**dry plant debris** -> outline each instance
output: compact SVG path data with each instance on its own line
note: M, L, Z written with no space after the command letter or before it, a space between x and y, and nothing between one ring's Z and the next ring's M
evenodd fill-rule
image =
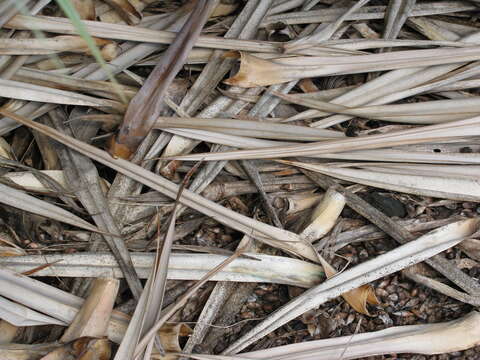
M480 1L469 0L3 0L0 7L0 360L261 359L413 359L417 360L480 359L480 141Z

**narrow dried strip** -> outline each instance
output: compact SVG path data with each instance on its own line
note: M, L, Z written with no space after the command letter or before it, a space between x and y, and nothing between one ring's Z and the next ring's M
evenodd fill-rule
M435 230L415 240L345 271L302 294L274 312L259 324L227 348L223 354L236 354L251 344L307 311L316 307L348 291L403 269L437 254L457 244L466 238L478 231L480 222L477 218L454 223Z

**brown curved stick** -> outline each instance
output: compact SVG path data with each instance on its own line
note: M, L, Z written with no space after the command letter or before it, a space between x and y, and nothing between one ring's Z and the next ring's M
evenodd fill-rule
M122 123L117 134L110 140L109 151L112 156L127 159L135 152L139 144L152 128L161 110L164 96L169 86L186 61L188 54L193 47L212 9L217 1L197 0L187 21L178 34L174 41L165 52L160 61L155 67L140 90L132 100L129 105Z

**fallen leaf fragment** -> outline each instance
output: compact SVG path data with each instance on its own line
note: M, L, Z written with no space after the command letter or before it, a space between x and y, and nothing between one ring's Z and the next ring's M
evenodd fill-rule
M242 359L274 359L278 360L297 359L327 360L338 359L346 360L363 358L378 355L410 353L430 355L466 350L480 344L480 312L474 311L463 317L452 321L433 324L414 325L393 327L383 330L334 338L294 344L241 354Z
M375 305L379 305L380 303L377 298L374 291L373 287L369 284L365 284L355 289L349 291L343 294L342 295L346 302L351 305L353 309L360 313L371 316L370 315L366 304ZM324 269L327 278L331 278L337 274L337 272L324 258L319 255L320 262Z
M62 342L67 343L81 337L91 337L100 338L107 335L107 330L119 286L119 281L115 279L101 278L96 278L93 282L89 296L83 304L81 309L76 315L73 321L65 332L61 339Z
M110 360L111 356L111 347L108 339L104 338L100 339L85 337L83 337L54 350L39 360Z

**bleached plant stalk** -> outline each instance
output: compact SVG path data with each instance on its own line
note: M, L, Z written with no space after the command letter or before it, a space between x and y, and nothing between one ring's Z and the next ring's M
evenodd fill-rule
M29 84L22 82L2 79L0 82L0 96L13 99L35 101L57 104L63 104L84 106L101 107L110 108L121 113L126 109L118 102L111 100L98 98L69 91L61 90L39 85Z
M385 134L360 137L352 139L343 139L297 145L280 146L250 150L241 150L222 153L205 153L180 156L174 158L184 160L223 160L246 159L258 159L275 158L299 156L315 156L330 153L337 153L355 150L375 149L403 145L416 144L454 140L459 137L466 137L479 135L478 126L474 125L480 122L480 117L473 118L435 125L430 125L412 129L397 131Z
M437 229L417 239L388 252L345 271L302 294L274 312L259 324L227 348L223 354L235 354L274 330L307 311L316 307L346 292L383 277L429 258L457 244L477 231L480 223L479 219L469 219L469 220L457 222Z
M251 254L251 257L242 257L237 259L213 277L212 281L258 282L279 283L308 288L318 283L321 279L322 271L320 266L296 259L278 256ZM53 264L32 274L31 276L76 277L107 277L122 278L123 274L118 266L114 257L107 253L83 253L79 254L51 255L37 255L0 258L0 265L17 272L23 272L47 264ZM169 264L168 279L175 280L198 280L208 272L227 258L227 256L212 254L172 253ZM154 260L154 254L146 253L131 253L132 261L140 278L147 279Z
M296 12L289 12L284 14L272 15L265 18L261 25L263 27L279 22L287 25L302 24L308 24L327 23L335 21L338 17L346 12L349 8L338 8L315 10ZM468 11L477 9L474 5L466 4L460 4L455 1L443 1L439 3L433 3L417 4L411 11L410 16L414 17L440 14L444 14L462 11ZM386 6L367 6L360 9L356 12L347 17L346 21L357 20L385 19Z
M346 203L345 197L341 194L333 189L329 189L325 194L311 216L311 222L303 231L300 235L302 238L311 243L319 239L328 233L334 226Z
M421 172L421 167L406 167L397 166L389 168L376 167L362 168L362 166L354 167L347 167L331 165L324 165L295 162L288 162L289 164L344 180L380 188L423 196L428 196L463 201L480 201L480 186L475 176L464 176L455 174L455 165L451 168L447 167L442 174L442 166L436 166L428 167ZM462 170L467 171L468 167L458 166L457 172ZM477 167L473 166L471 172L479 171Z
M386 105L372 105L361 107L355 107L351 108L339 105L334 105L316 100L308 99L294 100L289 95L277 94L284 99L290 99L292 102L313 108L352 116L396 122L415 124L431 124L464 119L476 116L480 113L480 103L479 99L475 97L471 98L429 101L413 103ZM319 126L321 129L326 123L323 119L310 125L313 127Z
M98 228L70 212L60 207L43 200L38 199L23 192L0 183L0 203L42 216L43 216L91 231L98 232Z
M333 75L350 74L419 67L475 61L480 59L480 47L479 46L456 49L455 53L449 48L444 48L420 50L400 51L395 52L363 55L311 57L297 56L267 60L256 57L243 52L240 53L241 60L239 72L233 77L225 81L227 84L246 88L278 84L306 78Z
M476 164L480 163L480 157L477 152L469 153L463 153L452 151L438 153L432 150L442 148L443 144L439 143L429 143L430 149L409 149L402 147L394 148L365 150L347 151L311 155L312 157L317 158L349 160L404 162L431 163L441 163ZM242 149L266 148L284 145L294 145L290 142L276 141L233 135L222 134L205 130L185 129L174 129L170 128L164 130L172 133L181 135L188 138L229 146L233 146ZM459 148L467 146L458 142Z
M126 50L120 55L108 64L111 73L116 74L136 63L140 59L145 57L155 52L158 48L149 43L141 43L137 45L131 44L125 44L121 48ZM53 104L45 104L37 102L31 102L18 109L11 110L21 115L28 115L34 119L49 112L57 106ZM177 26L181 26L186 19L184 10L180 9L176 12L169 15L152 25L152 28L160 29L168 28L175 31ZM89 80L106 80L108 77L104 69L97 64L92 64L83 67L74 74L77 78L85 78ZM0 134L5 134L19 126L17 122L7 117L0 118ZM74 28L69 20L65 20L73 31Z
M84 20L82 22L90 34L97 37L104 38L128 41L144 42L162 44L171 44L175 38L176 34L170 31L154 30L118 24ZM254 52L279 53L279 44L271 42L207 36L200 36L194 45L203 48L233 50L241 50ZM17 15L4 25L7 28L21 30L29 30L33 28L43 31L64 34L77 34L75 29L68 19L43 17L37 17L21 15Z
M36 70L22 67L16 71L15 75L12 78L12 80L40 85L44 85L55 88L60 88L64 90L73 90L88 91L95 94L107 95L119 99L115 92L119 87L123 93L128 99L134 96L138 89L134 87L118 84L116 89L108 81L97 81L84 79L80 80L78 78L68 75L56 74L49 71Z
M39 55L54 54L62 52L75 52L88 53L89 51L86 43L80 36L70 36L59 36L51 38L35 39L20 39L16 38L12 39L0 39L0 55ZM96 45L104 47L113 46L112 42L101 39L95 39ZM102 53L108 61L112 59L110 49L105 49Z
M61 342L66 343L82 337L92 337L101 338L107 335L108 326L120 283L117 279L97 277L92 284L89 295L86 299L81 308L70 325L65 332L60 340Z
M4 267L0 267L0 295L8 298L17 303L44 314L52 317L64 323L68 324L72 321L84 302L84 299L28 277L9 270ZM108 336L112 341L119 343L127 327L129 317L121 312L114 311L109 323Z
M202 118L183 118L177 117L173 118L161 117L157 121L155 127L162 129L176 128L185 129L197 129L229 134L233 135L272 139L305 141L310 140L310 141L321 140L344 137L343 133L331 130L317 129L301 126L282 124L274 124L267 122L253 121L236 119Z
M260 350L241 354L241 359L272 359L281 360L294 359L309 360L354 359L378 355L410 353L429 355L439 354L465 350L478 345L480 341L480 313L474 311L458 319L452 321L434 324L399 326L373 332L322 340L312 341ZM199 359L204 358L200 354ZM214 360L215 356L210 358Z
M416 68L395 70L385 74L373 80L361 85L345 94L338 97L332 100L333 103L341 104L350 106L387 104L404 98L410 96L421 93L426 90L431 90L442 85L449 84L456 79L463 78L478 71L477 67L474 62L470 67L460 73L451 75L445 79L440 78L464 64L455 64L439 65L428 68ZM312 126L323 128L348 120L352 117L348 115L334 115L316 122ZM474 43L478 42L480 33L475 33L460 39L466 43ZM308 110L302 114L298 114L299 118L306 115L313 116L320 116L329 115L316 110Z

